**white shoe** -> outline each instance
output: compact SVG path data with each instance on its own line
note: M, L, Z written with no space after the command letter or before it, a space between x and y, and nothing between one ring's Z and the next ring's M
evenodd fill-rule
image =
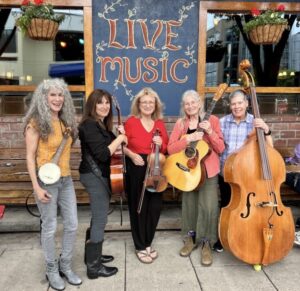
M299 247L300 245L300 231L296 232L295 233L295 237L294 244L298 245Z

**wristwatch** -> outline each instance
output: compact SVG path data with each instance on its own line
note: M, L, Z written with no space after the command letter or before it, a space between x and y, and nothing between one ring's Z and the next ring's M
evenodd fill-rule
M271 135L271 133L272 133L270 129L269 130L266 134L264 131L264 135L267 136Z

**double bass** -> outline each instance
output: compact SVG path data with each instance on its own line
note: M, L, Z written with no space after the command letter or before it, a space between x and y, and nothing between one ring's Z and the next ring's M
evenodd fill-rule
M224 167L224 180L230 184L231 188L231 200L227 207L222 208L221 213L219 227L219 234L222 245L234 255L241 260L249 264L266 265L280 260L287 255L293 245L294 237L294 223L291 209L283 205L280 196L280 185L285 181L285 164L280 154L272 147L267 144L264 137L264 131L260 128L256 128L254 133L248 137L244 144L238 151L233 153L226 159ZM246 91L251 97L251 102L255 119L260 117L253 76L246 70L250 68L249 60L243 60L240 64L240 71Z

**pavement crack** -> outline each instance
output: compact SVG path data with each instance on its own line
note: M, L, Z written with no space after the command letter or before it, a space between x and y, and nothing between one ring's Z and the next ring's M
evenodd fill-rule
M280 291L279 290L276 286L272 281L268 274L267 273L264 269L263 270L262 268L263 272L269 281L275 289L276 291Z
M189 255L189 259L193 269L194 273L196 277L201 291L203 291L203 289L200 279L197 274L196 269L192 261L190 256Z

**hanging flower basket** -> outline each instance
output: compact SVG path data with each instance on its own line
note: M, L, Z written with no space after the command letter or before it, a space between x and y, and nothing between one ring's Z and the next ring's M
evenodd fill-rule
M287 28L287 24L268 24L264 25L261 25L254 28L248 33L249 37L254 44L258 45L277 44L281 38L283 31Z
M226 50L226 47L207 47L206 52L206 62L209 63L213 63L222 61L224 55Z
M44 19L34 18L33 20L32 18L30 25L27 30L27 34L31 39L38 40L46 40L44 41L56 39L55 38L55 37L58 31L59 25L57 22L48 19Z

